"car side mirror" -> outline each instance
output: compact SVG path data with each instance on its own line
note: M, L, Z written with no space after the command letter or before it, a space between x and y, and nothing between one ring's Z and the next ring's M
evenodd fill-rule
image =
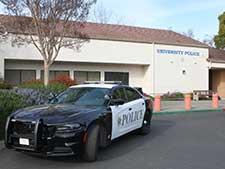
M111 105L117 105L115 106L123 105L125 102L125 100L121 99L112 99L111 101Z
M52 103L57 100L57 95L53 94L55 93L50 93L48 101L50 103Z

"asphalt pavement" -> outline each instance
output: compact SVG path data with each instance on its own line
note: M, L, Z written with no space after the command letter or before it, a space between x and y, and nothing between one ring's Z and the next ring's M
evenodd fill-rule
M73 157L57 158L46 158L33 156L5 149L0 149L0 169L80 169L225 169L225 112L204 112L200 113L185 114L171 115L154 115L151 134L144 136L134 134L130 134L117 140L108 148L100 151L99 160L93 163L87 163Z

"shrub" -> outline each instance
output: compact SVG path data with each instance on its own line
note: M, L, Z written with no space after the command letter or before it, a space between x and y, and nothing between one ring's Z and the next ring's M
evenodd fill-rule
M49 99L52 97L51 94L52 93L53 95L57 95L67 89L68 87L64 84L56 82L51 82L46 88L43 83L43 82L39 80L37 80L33 81L27 82L21 85L20 85L18 89L14 89L14 92L23 96L26 98L26 103L30 105L38 105L48 103Z
M33 81L29 81L25 82L18 87L22 88L33 89L38 89L38 90L46 88L45 87L43 81L39 80L31 80Z
M162 100L183 100L184 96L184 94L179 92L169 93L170 92L167 93L162 96Z
M149 98L153 101L154 100L154 96L149 96Z
M52 93L56 95L62 92L68 88L68 86L62 83L55 82L51 82L46 88L41 80L34 80L32 81L26 82L19 86L19 88L16 88L12 90L0 90L0 140L3 139L4 135L4 129L5 123L7 116L18 109L28 106L32 105L36 105L43 104L48 102L51 96L50 93Z
M49 84L46 89L49 93L54 93L52 94L57 95L67 89L69 87L66 85L61 83L55 82L53 84L53 82Z
M44 81L38 80L31 80L33 81L29 81L24 83L19 86L19 88L30 89L38 90L38 91L43 93L44 90L44 93L49 93L49 94L51 93L58 94L68 88L68 84L72 84L72 80L70 83L68 79L67 85L66 83L65 85L66 82L65 81L63 82L64 81L58 82L57 80L51 81L50 82L48 86L46 88L45 86L43 82Z
M76 84L76 81L71 79L69 76L65 75L59 75L61 76L57 76L54 80L50 81L50 85L52 83L58 83L66 85L68 87Z
M34 89L20 88L16 88L18 89L14 89L13 92L17 94L22 95L25 99L26 100L26 104L31 105L38 105L48 103L49 100L51 96L49 91L46 89L38 90L40 89Z
M27 105L23 96L19 95L9 91L0 91L0 138L1 140L4 136L4 133L5 123L8 116L10 114L18 109L22 108L26 106L28 106Z
M14 93L10 91L6 91L2 90L4 91L0 91L0 110L1 112L5 112L8 113L16 110L22 107L26 106L25 99L24 97L18 94Z
M5 81L1 81L3 82L0 82L0 89L12 89L12 85L11 85Z

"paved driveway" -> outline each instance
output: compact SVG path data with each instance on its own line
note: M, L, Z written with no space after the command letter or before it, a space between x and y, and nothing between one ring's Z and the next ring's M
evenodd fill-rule
M204 112L205 113L174 115L155 116L153 121L152 132L149 136L140 136L133 134L124 137L118 140L108 148L101 151L99 161L92 163L87 163L71 158L65 158L49 159L31 156L24 154L4 149L0 151L0 169L50 169L84 169L88 168L93 169L225 169L225 113Z

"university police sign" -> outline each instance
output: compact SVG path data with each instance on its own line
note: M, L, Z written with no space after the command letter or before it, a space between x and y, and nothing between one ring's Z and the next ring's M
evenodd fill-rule
M191 56L200 56L200 54L201 53L192 51L180 50L175 50L161 49L157 49L157 53L159 54L172 55L176 55Z

